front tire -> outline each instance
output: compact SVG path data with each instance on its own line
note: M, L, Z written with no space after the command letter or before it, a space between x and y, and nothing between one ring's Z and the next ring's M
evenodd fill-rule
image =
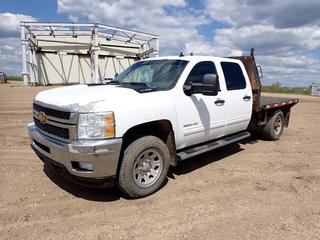
M124 151L123 158L119 172L118 183L121 190L127 195L134 198L147 196L158 190L162 185L166 177L170 163L170 153L165 143L160 139L154 136L144 136L132 142Z

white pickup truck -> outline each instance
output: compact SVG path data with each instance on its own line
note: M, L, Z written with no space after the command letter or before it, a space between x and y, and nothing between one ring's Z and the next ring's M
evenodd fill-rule
M174 166L180 161L242 139L249 137L252 129L260 129L264 137L270 140L278 140L284 126L288 126L291 107L299 101L296 99L260 98L260 79L253 55L229 58L198 56L164 57L146 59L137 62L107 83L70 86L40 92L35 98L33 104L33 114L34 120L28 127L32 147L41 160L66 173L79 183L88 185L116 183L123 192L132 197L142 197L154 193L162 186L170 166Z

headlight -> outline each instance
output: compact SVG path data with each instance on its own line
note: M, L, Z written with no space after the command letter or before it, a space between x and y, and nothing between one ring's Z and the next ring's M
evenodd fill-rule
M107 112L103 113L93 113L81 114L79 115L78 126L78 139L97 139L114 138L115 136L115 129L114 116L113 112Z

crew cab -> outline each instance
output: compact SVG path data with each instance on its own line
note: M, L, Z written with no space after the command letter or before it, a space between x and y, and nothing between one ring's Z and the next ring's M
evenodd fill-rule
M227 58L204 56L161 57L145 59L137 62L109 81L104 83L72 86L57 88L40 92L35 98L33 104L33 122L28 125L32 148L41 160L58 170L67 173L60 176L68 176L79 183L87 185L103 184L108 185L115 182L124 193L131 197L142 197L152 194L162 186L170 166L176 166L180 161L248 137L253 130L260 130L266 140L279 140L284 126L288 126L291 108L299 99L265 98L260 97L261 88L259 72L252 52L250 56L231 57Z

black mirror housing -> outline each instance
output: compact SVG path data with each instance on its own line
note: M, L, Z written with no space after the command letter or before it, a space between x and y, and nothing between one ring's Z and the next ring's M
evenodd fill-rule
M189 96L190 96L193 94L200 93L204 95L213 96L219 95L218 94L219 89L219 85L218 76L215 74L206 74L203 76L203 80L202 83L192 83L192 81L189 85L185 85L184 88L185 93Z
M207 93L204 92L203 94L206 95L214 96L218 95L218 93L220 89L219 83L218 76L217 74L205 74L203 80L203 85L207 85Z

